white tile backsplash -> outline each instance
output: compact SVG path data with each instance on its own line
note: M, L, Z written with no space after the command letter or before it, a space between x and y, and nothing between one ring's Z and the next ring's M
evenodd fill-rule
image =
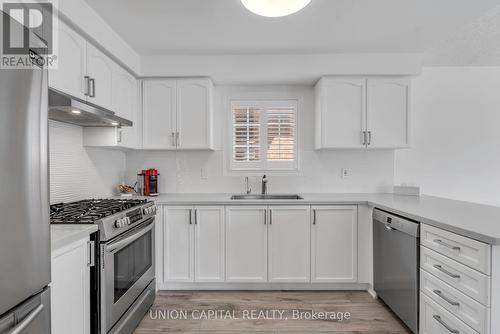
M83 147L82 142L83 131L81 127L54 121L49 121L49 129L50 199L51 203L74 201L89 198L108 197L116 194L116 186L121 183L125 175L126 161L125 153L115 150L109 150Z

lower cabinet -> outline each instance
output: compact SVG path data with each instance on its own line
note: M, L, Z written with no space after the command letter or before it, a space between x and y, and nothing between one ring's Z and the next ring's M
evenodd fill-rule
M267 282L267 206L228 206L226 209L226 281L231 282Z
M90 260L89 243L89 237L77 241L67 246L52 252L51 271L51 312L52 334L86 334L90 333L90 269L88 265Z
M219 282L224 280L224 207L165 207L163 212L164 222L164 265L164 282Z
M311 282L357 282L357 206L312 206L311 249Z
M163 212L163 282L168 283L199 282L268 283L334 283L357 282L357 206L261 205L228 205L224 206L165 206Z
M269 206L268 247L269 282L309 282L310 278L310 206Z

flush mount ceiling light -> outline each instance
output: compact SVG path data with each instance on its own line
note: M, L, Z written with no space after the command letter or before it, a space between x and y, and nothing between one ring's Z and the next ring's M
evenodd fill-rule
M258 15L268 17L280 17L289 15L297 12L301 10L309 4L312 0L241 0L241 3L250 11Z

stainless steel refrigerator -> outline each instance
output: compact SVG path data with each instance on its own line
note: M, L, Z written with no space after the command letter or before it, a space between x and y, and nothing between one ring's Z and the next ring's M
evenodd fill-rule
M50 291L48 285L50 281L50 238L48 184L47 69L0 69L0 333L19 334L50 334ZM0 15L2 20L10 20L1 10Z

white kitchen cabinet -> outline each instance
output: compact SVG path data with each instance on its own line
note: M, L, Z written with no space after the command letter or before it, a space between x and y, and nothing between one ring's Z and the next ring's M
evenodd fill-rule
M269 270L269 282L309 282L310 278L310 206L270 206L268 212L268 226L269 248L268 252Z
M59 40L57 64L57 68L50 69L48 79L49 87L86 101L86 85L85 78L87 71L87 43L85 39L74 31L63 22L59 20Z
M226 209L226 281L231 282L267 282L267 206L228 206Z
M357 282L357 206L312 206L311 241L311 282Z
M115 63L107 56L90 43L87 43L87 72L90 79L90 90L87 101L113 111L112 95L113 97L113 75Z
M410 91L410 81L405 78L378 78L367 80L367 121L368 147L373 148L403 148L408 147L409 143Z
M64 334L68 333L81 334L86 334L90 333L90 270L88 266L90 262L89 241L89 237L86 237L60 249L56 250L52 252L51 275L51 312L52 334Z
M324 77L315 86L316 101L315 124L316 131L315 136L315 149L343 149L370 148L389 149L404 148L409 146L410 104L410 80L406 78L358 78Z
M153 79L144 81L143 88L143 149L193 149L200 150L213 148L212 131L212 82L208 79L192 79L162 80Z
M316 95L316 148L361 148L365 147L364 140L364 130L366 127L366 83L365 79L340 78L322 78L315 87Z
M165 207L163 212L164 222L164 275L164 282L191 282L194 278L193 228L192 215L193 211L192 207Z
M177 145L179 149L208 149L212 148L212 82L208 79L178 79L177 84L177 124L178 140Z
M194 270L196 282L220 282L224 281L224 207L194 207L194 246L195 268Z
M145 80L143 83L143 149L176 149L176 107L176 80L165 80Z
M163 265L164 269L163 278L164 282L219 282L224 280L224 208L216 206L197 207L193 206L181 206L177 207L165 207L163 212L164 222L163 227L164 243Z
M85 127L83 130L83 145L89 147L89 146L104 147L117 147L135 149L140 148L140 138L142 121L139 101L140 91L137 79L120 66L114 63L113 68L112 82L113 81L112 97L113 109L117 115L128 120L132 121L133 125L119 128L105 127Z

